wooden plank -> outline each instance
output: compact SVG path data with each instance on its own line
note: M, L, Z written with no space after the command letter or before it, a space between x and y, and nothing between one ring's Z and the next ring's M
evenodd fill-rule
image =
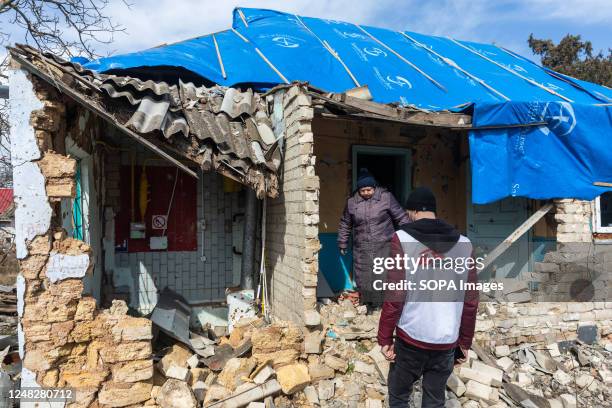
M438 112L412 111L354 97L344 94L333 94L330 99L317 94L311 95L333 103L337 103L342 107L349 107L367 114L377 115L379 117L369 117L380 119L392 120L403 123L418 125L429 125L456 128L471 128L471 116L459 113L445 112ZM360 114L359 116L367 117L369 115Z
M481 272L488 268L488 267L515 242L543 217L553 208L553 203L548 203L541 207L513 232L501 243L490 252L483 262L484 266L481 271Z
M197 173L188 168L188 167L159 148L150 141L132 131L123 125L118 123L113 116L102 109L96 106L85 98L61 82L54 79L42 72L34 65L29 61L11 51L11 56L23 67L34 75L38 76L52 85L56 85L64 93L93 113L105 120L111 125L116 127L125 134L179 168L191 176L197 179Z
M334 94L331 96L332 100L343 103L350 106L358 109L362 111L396 118L399 117L398 109L387 105L354 97L341 93L343 94Z

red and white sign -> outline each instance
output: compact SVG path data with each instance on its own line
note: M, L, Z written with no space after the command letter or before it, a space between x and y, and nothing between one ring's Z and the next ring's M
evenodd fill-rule
M165 215L153 215L152 218L152 229L167 229L167 216Z

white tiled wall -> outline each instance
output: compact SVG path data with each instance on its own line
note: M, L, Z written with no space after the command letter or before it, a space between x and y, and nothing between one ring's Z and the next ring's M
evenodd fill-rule
M239 271L233 271L232 232L232 221L235 214L243 212L241 193L224 193L223 188L223 177L215 173L204 173L198 181L198 201L197 205L198 233L198 252L161 252L117 253L115 259L116 267L129 268L134 282L132 291L149 293L135 293L140 300L141 308L145 307L142 299L153 299L157 290L161 291L166 286L182 295L190 302L195 303L225 301L225 288L239 285L240 277ZM202 216L205 221L205 229L202 235ZM204 254L205 260L201 259Z

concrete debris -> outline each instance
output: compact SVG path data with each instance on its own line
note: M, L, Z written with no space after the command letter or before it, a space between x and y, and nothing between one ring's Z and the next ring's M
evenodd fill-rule
M348 367L348 363L345 359L335 356L331 354L326 354L324 359L324 363L331 368L339 372L344 373L346 372Z
M562 394L560 397L561 401L563 405L563 408L576 408L577 404L575 396L570 394Z
M333 398L335 391L335 385L334 381L330 380L324 380L319 382L318 389L318 393L319 399L325 401L330 399Z
M267 364L257 369L253 376L252 374L251 376L252 380L255 384L261 384L265 383L268 379L274 375L275 373L274 369Z
M464 383L458 376L453 373L452 372L447 382L447 386L457 397L461 397L465 392L466 391L466 387Z
M319 400L318 393L314 386L310 385L304 388L304 394L309 403L319 405L320 401Z
M195 368L198 366L199 362L198 356L195 354L194 354L186 361L188 366L191 368Z
M190 371L186 368L174 365L170 367L169 368L165 374L167 378L177 379L185 382L189 380L190 375Z
M191 357L192 354L190 350L182 344L178 343L173 345L163 357L157 365L157 367L161 372L162 374L167 375L167 371L173 366L188 368L187 360Z
M495 355L500 358L503 357L510 355L510 347L507 345L500 345L502 346L497 346L495 349Z
M194 394L194 395L198 402L202 403L204 399L208 388L205 383L206 382L200 381L196 381L192 386L192 390Z
M309 384L311 380L308 371L307 365L302 363L298 363L280 367L275 371L282 390L285 394L290 395L305 388L305 386Z
M573 379L570 375L559 369L553 375L554 380L555 380L560 384L564 386L568 385L569 384L573 381Z
M186 382L175 379L168 379L161 388L157 400L157 404L164 408L195 408L198 406L198 402L191 389Z
M455 368L447 383L447 400L445 406L450 408L467 407L475 408L490 407L499 408L513 406L540 407L603 406L612 396L609 385L612 381L610 366L612 355L604 346L608 343L590 345L574 341L561 344L545 342L545 336L540 343L523 343L518 345L474 343L465 363ZM347 298L339 303L330 302L319 307L320 324L304 332L302 354L291 363L307 360L310 382L302 390L275 400L281 406L289 406L287 398L296 406L344 407L374 407L385 406L389 366L374 339L380 312L375 309L366 315ZM414 389L412 406L420 406L422 391L418 382ZM320 336L320 353L312 352L319 348L307 343ZM510 294L518 295L525 291L521 285L511 289ZM566 396L578 396L575 401ZM278 367L274 367L278 376Z
M310 315L308 325L302 328L287 322L267 324L260 319L237 322L230 335L216 337L208 331L189 333L189 346L175 338L176 344L164 343L154 350L151 358L151 325L125 314L124 303L118 303L103 315L113 322L107 336L121 347L102 344L96 355L88 349L84 352L111 365L102 371L73 369L67 366L55 371L45 368L46 375L40 379L45 386L75 386L81 390L85 384L98 391L98 400L101 405L112 407L128 406L234 408L245 407L380 408L388 404L387 386L389 366L374 338L380 311L373 309L367 314L348 300L321 306L318 313ZM590 345L577 341L562 343L524 343L517 346L474 343L465 363L455 367L447 382L445 408L503 408L511 406L565 408L584 406L604 406L612 397L610 389L612 353L600 342ZM75 303L75 313L84 320L76 320L78 326L89 322L89 330L97 330L91 322L98 318L94 303L84 298L81 303ZM46 355L30 352L28 364L38 367L47 364ZM416 382L411 406L420 406L422 395L421 384ZM28 327L29 331L47 336L46 328ZM211 356L203 359L198 350L210 349ZM84 329L79 328L70 333L77 338Z
M317 331L313 332L307 333L304 337L304 352L308 354L321 354L321 332Z
M315 310L308 310L304 312L304 324L308 327L315 327L320 325L321 323L321 317L319 313Z

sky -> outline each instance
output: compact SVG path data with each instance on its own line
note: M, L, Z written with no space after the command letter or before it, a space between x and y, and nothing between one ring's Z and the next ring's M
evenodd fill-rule
M108 0L107 14L112 20L125 28L125 33L117 33L112 44L99 46L97 50L100 55L116 54L145 49L165 43L171 43L231 27L232 10L235 6L265 8L270 8L307 16L334 19L398 30L407 30L427 34L449 36L457 39L498 44L537 61L528 48L527 39L531 32L538 38L550 38L556 42L568 33L579 34L593 43L595 50L612 48L612 0L377 0L243 0L239 2L222 0L125 0L131 4L128 8L123 0ZM10 42L23 42L23 33L8 25L8 30L11 34ZM2 30L7 30L7 22L0 19Z

